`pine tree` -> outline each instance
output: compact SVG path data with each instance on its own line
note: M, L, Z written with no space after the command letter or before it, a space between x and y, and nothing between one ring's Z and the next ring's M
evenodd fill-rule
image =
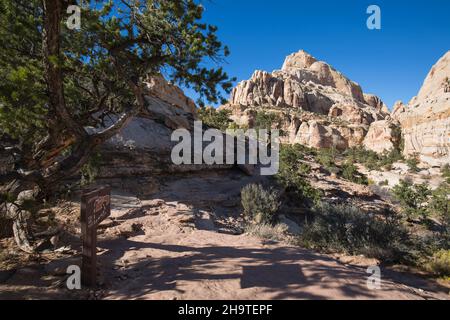
M202 22L203 7L194 0L129 0L101 1L47 0L0 0L0 141L14 141L15 169L6 173L0 172L0 187L1 199L15 199L21 191L38 187L41 194L50 190L62 180L77 173L88 160L93 150L114 135L142 110L150 108L144 98L144 81L146 77L158 74L164 69L169 79L198 92L202 100L214 103L222 99L220 92L231 90L231 81L221 67L205 67L205 65L216 65L229 54L228 48L222 45L217 36L217 28ZM81 10L80 30L70 30L66 24L69 15L66 11L70 5L78 5ZM113 115L118 119L113 125L95 133L89 133L84 129L88 126L98 126L103 117Z

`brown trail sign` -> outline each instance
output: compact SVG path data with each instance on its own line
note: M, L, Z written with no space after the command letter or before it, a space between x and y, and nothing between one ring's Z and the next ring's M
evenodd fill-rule
M81 227L83 247L82 250L82 262L81 273L82 283L87 286L96 286L97 266L97 228L99 224L110 215L110 187L106 187L84 190L81 197Z

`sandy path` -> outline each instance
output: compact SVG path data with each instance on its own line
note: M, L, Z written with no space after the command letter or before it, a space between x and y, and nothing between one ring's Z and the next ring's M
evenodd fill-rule
M448 291L443 290L439 293L430 293L438 290L433 283L411 276L382 270L382 290L368 290L366 267L348 266L331 257L314 253L297 247L267 242L247 235L231 235L217 232L216 212L224 212L228 215L235 211L223 207L223 199L228 199L248 181L242 179L224 180L220 176L209 179L176 179L150 201L136 203L137 208L144 206L145 210L131 213L129 208L120 209L123 200L118 201L113 215L121 224L116 228L130 230L130 226L138 225L137 232L130 237L113 237L108 240L100 241L99 246L107 250L100 258L107 288L106 299L192 299L196 300L213 299L404 299L449 298ZM159 201L154 198L164 199Z
M208 231L196 231L186 234L150 237L140 236L130 239L115 240L103 242L101 246L111 250L102 257L104 267L114 265L106 275L106 279L111 287L105 299L192 299L196 300L213 299L407 299L446 298L446 294L436 294L419 290L420 281L415 281L416 288L395 282L389 278L383 278L381 290L369 290L366 284L367 276L365 268L345 265L334 259L297 248L278 245L266 245L254 237L226 235Z
M214 299L421 299L449 299L448 289L437 287L436 283L410 275L382 270L382 285L380 290L369 290L366 283L368 275L365 267L349 266L329 256L315 253L297 247L263 241L254 237L221 233L227 231L227 223L218 223L222 218L238 219L238 211L234 204L241 188L250 178L222 179L220 175L216 177L197 179L175 179L149 200L119 193L114 195L112 218L99 229L99 260L103 283L101 294L95 298L114 299L185 299L201 300ZM61 276L48 277L49 271L59 267L65 270L69 264L80 264L79 247L77 255L55 260L46 265L38 265L17 271L12 275L0 275L0 299L22 298L47 299L85 298L82 292L80 296L68 292L61 283Z

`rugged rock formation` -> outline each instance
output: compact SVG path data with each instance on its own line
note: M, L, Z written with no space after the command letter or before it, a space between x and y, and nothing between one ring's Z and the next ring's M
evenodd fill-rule
M432 67L418 95L411 100L407 108L401 113L399 106L394 112L401 124L405 145L404 154L409 155L418 154L421 160L431 166L439 166L450 163L450 93L449 89L450 66L450 50Z
M401 101L396 101L394 105L391 114L391 118L396 119L394 120L399 120L399 119L404 112L406 112L407 106Z
M366 102L366 103L375 108L379 111L384 113L387 114L389 113L389 109L379 97L372 94L364 94L364 99Z
M171 104L174 108L180 108L186 112L189 113L195 114L196 106L194 102L190 98L186 97L183 91L177 86L171 84L166 81L162 75L155 76L149 77L146 83L150 95L158 98L164 102Z
M230 169L235 166L226 163L228 149L224 148L223 163L211 165L203 164L186 164L178 165L174 164L171 156L173 148L180 141L170 141L173 131L179 129L186 129L191 132L191 139L194 139L194 121L197 117L195 104L177 87L169 84L160 76L153 80L149 80L146 98L148 105L147 109L134 119L118 134L105 143L102 147L98 177L99 181L105 178L110 185L142 194L153 192L159 188L161 177L189 172L209 170ZM238 166L247 175L257 174L253 165ZM203 142L203 152L210 142ZM191 153L193 158L195 152L192 148ZM224 146L227 138L224 136Z
M147 110L133 119L127 127L123 128L121 132L112 138L103 146L99 179L117 179L117 183L121 183L121 179L129 177L140 177L148 187L148 178L160 174L168 174L187 171L203 169L207 166L185 165L177 166L172 163L171 156L172 149L178 142L171 141L172 131L178 129L183 129L193 130L193 123L196 117L195 110L195 104L177 87L169 84L161 77L157 77L148 81L148 93L146 97L148 104ZM214 166L215 170L223 166Z
M400 141L401 135L400 135L398 123L392 121L386 120L380 120L372 123L367 134L364 139L364 143L363 144L366 149L376 151L374 152L381 153L391 150L398 147Z
M288 133L284 140L289 143L300 143L319 148L333 146L342 149L361 144L372 122L385 119L388 115L387 107L378 97L364 93L358 84L348 79L343 75L324 62L319 61L304 51L300 51L287 57L281 70L270 73L263 71L255 71L250 80L240 82L232 92L229 103L222 107L232 111L232 117L238 124L252 126L258 111L263 110L280 114L282 121L282 130Z

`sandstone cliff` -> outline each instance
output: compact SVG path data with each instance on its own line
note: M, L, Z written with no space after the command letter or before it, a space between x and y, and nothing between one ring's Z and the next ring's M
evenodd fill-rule
M407 107L397 106L395 114L400 122L405 143L404 153L408 156L418 154L422 162L432 166L439 166L450 163L450 65L450 51L448 51L432 68L425 80L423 85L417 96L412 99Z
M376 96L364 93L358 84L350 80L326 63L318 60L304 51L300 51L287 57L281 70L276 70L271 73L263 71L255 71L251 79L241 82L233 90L228 104L221 107L232 111L232 117L238 124L252 126L258 111L262 110L279 114L282 122L281 127L287 134L283 142L292 143L301 143L312 147L321 148L336 147L340 149L361 145L371 123L375 121L384 120L389 114L386 105Z
M196 118L196 107L194 102L185 96L181 89L176 86L170 84L162 77L148 78L147 85L147 93L146 98L148 105L147 109L134 119L118 134L109 140L102 148L102 155L99 175L99 179L108 179L108 183L114 186L125 187L131 180L136 190L142 185L146 185L145 193L153 191L151 185L157 188L159 184L157 176L162 174L169 175L178 172L197 170L202 170L210 167L199 165L185 165L177 166L172 163L171 156L172 148L179 142L172 142L171 137L173 130L185 128L184 129L193 130L193 123ZM209 166L214 169L228 166Z

